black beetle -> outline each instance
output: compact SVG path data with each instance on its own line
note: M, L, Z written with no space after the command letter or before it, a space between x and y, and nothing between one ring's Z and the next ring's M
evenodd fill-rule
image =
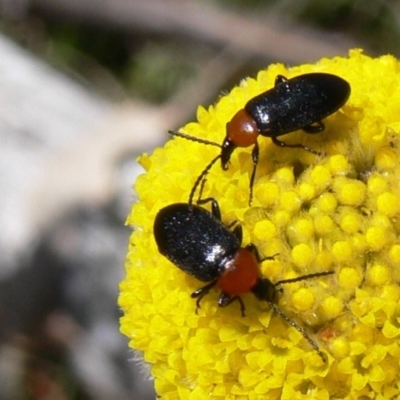
M194 141L219 147L221 151L218 157L214 158L202 173L192 189L192 196L199 183L214 163L220 158L223 170L227 170L231 155L236 147L247 147L253 145L252 158L254 166L250 180L250 204L252 199L252 192L259 155L259 148L257 140L259 135L270 137L274 144L283 147L302 148L317 155L325 155L322 153L301 144L287 144L276 138L280 136L301 129L308 133L314 134L322 131L324 126L321 120L340 109L347 101L351 92L351 88L348 82L336 75L325 73L308 73L289 79L281 75L276 76L274 87L249 100L244 107L236 113L226 126L226 136L222 145L175 131L169 131L169 135L182 137Z
M218 303L220 307L224 307L235 301L239 301L242 314L244 317L245 307L240 295L251 292L260 300L267 301L272 310L286 320L291 326L295 327L326 362L325 356L316 344L298 324L283 313L276 305L279 285L331 274L334 271L322 272L301 276L297 278L278 281L274 284L267 278L261 276L259 265L263 261L274 258L274 256L261 259L255 245L249 244L245 247L241 247L242 237L242 230L240 225L236 225L232 232L230 228L236 223L227 226L222 223L218 204L213 198L201 200L201 204L211 201L212 207L212 213L195 204L181 203L172 204L160 210L155 218L154 227L154 236L160 253L185 272L199 280L208 283L191 294L192 298L197 298L196 305L196 313L204 296L217 284L222 291Z

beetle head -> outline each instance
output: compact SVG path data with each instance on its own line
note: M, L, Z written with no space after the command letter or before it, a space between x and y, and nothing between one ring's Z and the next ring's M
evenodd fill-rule
M268 278L262 277L261 276L251 290L252 292L259 300L266 301L270 303L276 303L278 293L275 286Z
M237 147L227 135L221 147L221 155L220 153L222 169L226 170L228 169L228 165L232 154L236 147Z

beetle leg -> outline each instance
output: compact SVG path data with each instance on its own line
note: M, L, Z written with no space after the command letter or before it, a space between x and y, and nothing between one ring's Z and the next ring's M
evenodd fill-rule
M249 202L249 206L251 205L253 194L253 187L255 178L256 170L259 158L259 149L258 142L256 142L253 148L252 153L253 169L252 174L250 180L250 189Z
M242 227L238 222L237 220L234 221L226 226L230 229L235 225L236 225L235 227L232 231L232 232L237 238L240 244L241 245L243 237L243 232ZM237 225L235 224L239 224Z
M255 255L256 258L259 264L261 262L261 258L257 247L252 243L249 243L245 248Z
M211 202L211 212L214 217L220 221L221 221L221 214L220 209L218 203L214 198L210 197L203 199L201 199L205 184L207 179L206 180L206 175L205 173L219 157L219 156L213 160L206 168L203 172L202 174L203 176L201 182L198 199L197 200L197 204L200 205L207 204L205 203ZM194 186L190 195L190 199L189 204L191 204L195 189L198 185L200 181L199 182L199 177L198 179Z
M271 137L272 142L276 145L281 147L300 148L319 156L323 156L327 154L324 152L320 152L316 150L309 147L305 146L301 144L286 144L286 143L279 140L275 137Z
M245 306L240 296L234 295L236 296L231 296L224 292L222 292L218 301L219 307L225 307L232 303L232 302L237 301L240 303L240 307L242 316L243 318L245 315Z
M204 179L201 186L199 198L198 197L197 203L198 205L202 205L211 202L211 212L214 217L220 221L221 221L221 214L218 202L213 198L211 197L203 199L200 198L202 193L203 189L206 179ZM242 229L240 225L239 225L234 228L233 232L238 239L239 239L240 243L242 242ZM227 226L228 228L232 228L236 223L237 225L237 220L235 220Z
M275 79L275 87L282 83L287 82L288 80L287 78L282 75L277 75Z
M312 124L302 128L306 133L313 134L319 133L324 130L325 127L322 121L316 121L316 122Z
M207 204L205 203L211 202L211 212L214 217L219 220L221 220L221 214L220 209L218 203L215 199L211 197L203 199L201 199L204 187L205 184L207 179L204 176L204 179L202 180L198 198L197 200L197 204L200 205Z
M201 196L206 179L206 177L209 171L213 165L217 160L221 158L221 155L218 155L208 164L197 178L191 190L189 197L189 202L188 200L189 205L193 204L193 199L197 188L201 183L201 187L199 195L199 201Z
M226 226L230 229L239 222L236 220L235 220L228 225Z
M211 204L211 212L214 217L220 221L221 221L221 214L218 202L213 198L211 197L203 199L198 198L197 203L198 205L202 205L210 202Z
M191 295L192 298L197 298L196 305L196 314L198 313L198 309L201 308L200 303L204 296L205 296L209 293L210 289L214 287L216 285L217 281L216 279L205 286L202 286L204 287L198 289L194 292Z
M255 255L256 259L257 259L258 263L262 263L263 261L270 260L274 260L275 257L279 255L279 253L274 254L274 255L261 258L257 247L252 243L249 243L245 248Z
M237 238L238 239L240 244L242 243L243 233L242 226L240 225L238 225L234 228L233 233Z

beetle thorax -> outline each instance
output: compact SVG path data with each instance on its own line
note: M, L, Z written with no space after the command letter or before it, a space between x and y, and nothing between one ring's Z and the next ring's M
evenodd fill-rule
M226 264L224 270L218 280L218 285L226 294L233 295L240 295L244 293L250 292L259 279L260 273L257 258L252 252L244 248L241 248L236 251L234 258Z
M254 119L245 109L240 109L234 116L231 121L227 123L226 128L227 138L237 147L247 147L255 144L258 136L260 132Z

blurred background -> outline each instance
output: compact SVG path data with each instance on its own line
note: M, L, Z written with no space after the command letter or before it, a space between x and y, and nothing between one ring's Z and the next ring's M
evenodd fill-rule
M136 195L131 186L141 171L135 160L138 155L168 140L167 130L176 128L195 118L197 104L208 105L242 79L275 62L291 65L315 61L325 56L348 55L348 48L357 47L374 56L389 53L400 56L400 3L388 0L363 1L335 0L134 0L0 0L0 399L80 399L121 399L146 400L155 398L147 368L127 345L127 340L119 333L118 284L124 274L123 264L130 228L123 224Z

